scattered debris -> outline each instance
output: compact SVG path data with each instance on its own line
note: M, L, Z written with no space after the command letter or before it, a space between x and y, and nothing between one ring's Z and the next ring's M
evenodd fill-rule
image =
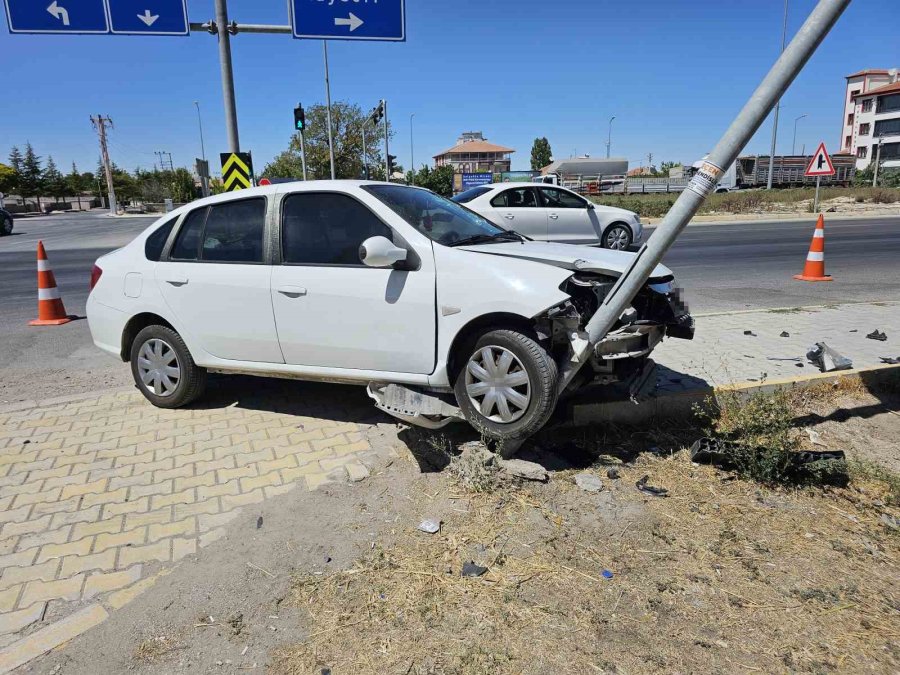
M780 335L780 337L784 338L788 338L790 337L790 333L786 331L783 331Z
M866 335L866 338L874 340L883 342L887 340L887 335L883 332L882 332L877 329L871 333Z
M805 431L810 440L813 444L818 446L827 447L827 444L821 439L821 435L816 431L810 428L806 428Z
M614 577L614 573L608 569L604 569L601 574L602 574L603 578L607 579L611 579Z
M426 519L419 524L418 529L423 532L430 534L434 534L439 532L441 524L440 520L430 519Z
M243 615L241 612L237 612L226 620L231 629L233 635L236 636L240 635L242 631L244 626Z
M501 471L519 478L541 482L545 482L549 480L549 474L545 468L539 464L519 459L512 459L508 460L502 459L497 459L497 465Z
M465 577L479 577L485 574L489 568L478 565L472 561L464 563L461 574Z
M833 485L843 487L849 484L849 472L844 451L801 451L790 453L790 465L787 474L791 480L797 483L812 483ZM733 442L715 438L704 437L697 440L690 448L692 462L711 464L726 470L736 468L739 456L750 452L762 457L768 451L763 448L752 449Z
M620 472L618 468L614 467L608 469L606 476L612 480L616 480L620 478Z
M889 528L896 531L900 531L900 518L884 513L880 515L880 521Z
M638 490L646 494L658 497L667 497L670 492L666 489L648 485L649 475L645 475L635 483Z
M603 487L602 482L596 475L589 473L582 473L575 475L574 479L577 486L586 492L595 493L600 492Z
M256 524L256 529L260 529L263 525L263 516L259 516L257 519Z
M758 336L752 331L750 330L745 330L743 334L746 336L750 336L754 337Z
M780 361L797 362L801 361L801 357L767 357L767 360L774 361Z
M823 342L817 342L807 353L807 357L810 362L818 367L823 372L830 372L851 369L853 366L852 360L843 356Z
M899 356L895 358L887 357L880 357L883 363L893 365L900 364L900 356Z

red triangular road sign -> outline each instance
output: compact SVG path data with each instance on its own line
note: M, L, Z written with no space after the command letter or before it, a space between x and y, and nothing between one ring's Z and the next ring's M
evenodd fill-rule
M813 177L820 176L831 176L836 173L831 159L827 152L823 141L818 148L806 170L805 175Z

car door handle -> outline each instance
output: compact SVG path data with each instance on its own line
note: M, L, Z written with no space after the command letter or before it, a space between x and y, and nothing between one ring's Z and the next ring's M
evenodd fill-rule
M550 214L549 217L551 219L555 219L553 220L559 219L559 218L558 214Z
M174 286L181 286L185 285L189 283L188 277L180 274L171 274L164 278L166 282Z
M307 289L302 287L294 286L282 286L277 288L277 292L288 297L295 298L307 295Z
M515 216L512 214L505 214L504 217L505 219L510 220L514 220Z

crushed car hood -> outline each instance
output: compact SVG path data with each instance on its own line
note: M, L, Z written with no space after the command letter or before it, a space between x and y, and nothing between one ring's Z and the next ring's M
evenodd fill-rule
M475 245L460 247L461 250L533 261L575 271L595 272L619 277L635 257L634 253L591 247L555 243L527 241L525 242L507 242ZM657 265L651 277L653 279L671 276L672 272L664 265Z

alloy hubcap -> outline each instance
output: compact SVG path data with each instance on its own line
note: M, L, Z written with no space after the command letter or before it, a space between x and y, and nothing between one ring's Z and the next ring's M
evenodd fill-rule
M164 397L172 395L175 391L180 381L180 367L176 353L170 345L161 339L153 338L143 343L138 356L138 371L142 382L145 387L156 395Z
M467 364L465 384L470 403L485 417L493 422L508 423L516 421L525 414L531 399L530 379L523 365L511 351L499 346L486 346L474 353Z
M607 244L610 249L619 250L624 250L628 245L629 234L621 227L614 227L607 235Z

